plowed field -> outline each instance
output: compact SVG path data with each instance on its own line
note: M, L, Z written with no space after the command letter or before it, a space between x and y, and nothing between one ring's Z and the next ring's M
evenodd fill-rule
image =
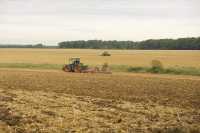
M200 77L184 76L153 75L147 74L129 74L119 73L110 75L104 74L82 74L66 73L59 71L19 70L0 69L0 132L29 133L36 132L49 133L82 132L157 132L174 132L178 131L187 132L192 131L200 132Z

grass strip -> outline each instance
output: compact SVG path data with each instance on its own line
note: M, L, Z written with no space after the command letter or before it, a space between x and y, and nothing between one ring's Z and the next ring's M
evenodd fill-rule
M200 76L200 68L186 67L176 67L172 68L174 67L160 69L156 69L151 67L129 67L127 70L127 72L143 73L150 73L165 74L183 75L189 75Z
M39 64L25 63L0 63L0 68L19 68L34 69L61 69L63 65L61 64Z
M200 76L200 68L186 67L179 67L161 68L163 69L148 67L137 67L125 65L110 65L111 70L114 72L125 72L142 73L149 73L166 74L183 75L189 75ZM63 64L41 64L23 63L0 63L0 68L18 68L35 69L48 69L61 70Z

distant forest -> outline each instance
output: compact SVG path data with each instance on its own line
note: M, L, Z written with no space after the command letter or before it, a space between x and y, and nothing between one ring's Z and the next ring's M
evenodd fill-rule
M25 45L19 44L0 44L0 48L58 48L58 46L48 46L41 44L37 44L33 45L29 44Z
M70 41L60 42L58 45L59 48L71 48L90 49L135 49L154 50L200 50L200 37L196 38L189 38L171 39L162 39L156 40L152 39L144 41L137 42L129 41L107 41L97 40L79 41Z
M58 45L56 46L46 46L42 44L30 45L0 45L0 48L67 48L90 49L132 49L151 50L200 50L200 37L196 38L189 38L169 39L160 39L158 40L152 39L144 41L137 42L131 41L118 41L114 40L112 41L94 40L90 40L86 41L82 40L76 41L66 41L58 43Z

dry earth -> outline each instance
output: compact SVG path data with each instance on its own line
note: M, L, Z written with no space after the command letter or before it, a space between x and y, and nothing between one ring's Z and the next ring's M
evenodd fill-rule
M17 70L1 69L0 72L0 132L10 133L57 133L80 132L117 132L115 133L122 132L153 132L157 133L162 132L172 133L179 132L187 132L198 133L200 130L200 77L184 76L179 76L140 74L114 74L110 75L102 74L78 74L66 73L58 71Z

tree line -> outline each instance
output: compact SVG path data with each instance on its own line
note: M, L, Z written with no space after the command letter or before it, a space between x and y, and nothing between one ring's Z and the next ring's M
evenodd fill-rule
M78 41L66 41L58 43L58 47L61 48L70 48L89 49L135 49L154 50L200 50L200 37L196 38L188 38L170 39L162 39L154 40L156 39L151 39L144 41L137 42L131 41L115 41L117 40L112 41L94 40L90 40L86 41L82 40Z
M32 44L34 45L29 44L25 45L17 44L0 44L0 48L58 48L58 46L48 46L41 44L34 44L36 45Z
M131 49L158 50L200 50L200 37L196 37L198 38L189 38L169 39L151 39L143 41L136 42L132 41L120 41L112 40L114 41L95 40L90 40L86 41L82 40L76 41L66 41L58 43L58 45L56 46L48 46L41 44L29 45L31 44L25 45L16 45L0 44L0 48L69 48L88 49Z

